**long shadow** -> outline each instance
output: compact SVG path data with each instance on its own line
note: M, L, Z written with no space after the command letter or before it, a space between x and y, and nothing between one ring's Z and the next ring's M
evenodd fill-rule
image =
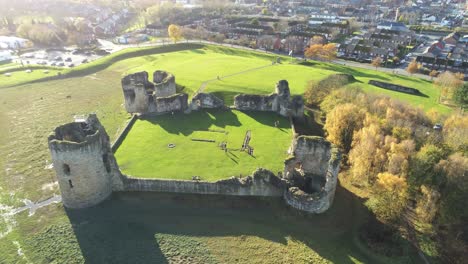
M380 261L359 248L354 242L356 227L363 223L360 214L365 213L362 202L345 189L338 186L333 206L326 212L320 215L309 215L287 207L281 198L228 197L224 196L153 193L145 192L133 193L129 192L115 193L112 198L95 207L81 210L66 210L86 263L166 263L171 260L161 248L163 242L156 238L164 235L179 236L183 239L196 239L200 237L232 237L253 236L286 246L292 241L300 243L313 250L323 258L335 263L352 263L356 260L368 263L379 263ZM201 253L196 250L185 250L182 245L178 250L187 255L196 255ZM211 254L208 246L205 254Z
M242 126L235 114L229 110L213 110L205 111L196 111L189 114L180 113L168 114L156 116L147 116L142 118L142 120L147 121L155 125L159 125L163 129L172 134L182 134L186 136L191 134L195 131L206 131L213 125L223 128L227 126Z
M194 53L201 54L205 54L206 52L204 50L200 49L192 49L194 50L189 50L189 52Z
M306 115L302 118L293 118L293 122L295 127L296 133L302 135L319 136L323 137L324 136L323 127L321 124L317 123L316 118L319 118L314 115L318 114L312 111L308 110L306 110Z

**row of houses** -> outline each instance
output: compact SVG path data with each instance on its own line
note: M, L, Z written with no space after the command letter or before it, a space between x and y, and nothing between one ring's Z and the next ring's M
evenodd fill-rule
M387 29L388 27L378 27L352 37L345 41L345 43L341 45L338 50L340 57L352 59L356 59L365 61L369 61L376 57L380 57L384 59L391 59L394 57L401 57L416 45L419 44L418 38L414 32L405 30L395 30L395 27L390 27L391 29Z
M443 68L448 69L452 68L455 70L464 70L468 69L468 36L463 36L457 32L453 32L445 37L433 42L432 44L428 46L426 50L419 54L417 54L416 60L421 63L430 67L430 68L437 69Z

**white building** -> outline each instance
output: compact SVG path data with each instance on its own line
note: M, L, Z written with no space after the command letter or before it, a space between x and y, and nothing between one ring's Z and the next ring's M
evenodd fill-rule
M0 63L4 62L11 61L12 57L10 52L8 51L0 51Z
M26 48L32 46L32 42L26 39L16 37L4 36L0 36L0 49L11 49Z

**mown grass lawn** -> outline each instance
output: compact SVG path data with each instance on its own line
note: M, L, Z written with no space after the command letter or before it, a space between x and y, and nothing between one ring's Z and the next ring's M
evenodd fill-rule
M187 263L195 264L224 263L304 264L309 263L420 263L415 253L408 244L401 256L388 257L376 256L362 248L356 240L356 231L363 218L365 210L346 189L338 188L333 207L322 215L304 215L286 206L281 198L259 198L188 195L179 195L159 193L115 193L112 198L95 207L81 210L68 210L66 213L60 205L40 209L42 214L49 212L58 219L49 225L31 225L37 221L41 221L41 213L29 218L25 213L19 218L18 226L25 230L25 234L12 237L18 241L25 258L36 263ZM14 245L2 251L6 263L28 263L20 257L10 257L18 250ZM3 244L0 239L0 250Z
M8 76L4 73L0 74L0 82L1 86L10 86L16 84L19 80L21 83L25 83L39 79L57 75L59 73L63 71L57 68L52 69L47 69L47 72L44 73L45 69L32 69L32 72L29 73L25 71L29 68L25 67L21 69L17 69L13 71L6 71L12 76Z
M134 177L180 179L191 180L193 176L199 176L204 180L211 181L241 175L250 175L255 169L260 167L268 169L275 173L283 170L284 160L287 156L287 150L291 143L292 135L289 120L274 113L260 112L248 112L218 110L214 111L199 111L188 114L179 114L159 116L150 119L138 120L130 131L123 143L116 152L115 156L120 167L123 172ZM250 144L254 149L253 157L240 150L247 130L251 130L251 139ZM219 145L223 142L227 142L228 152L223 151ZM216 142L207 142L193 141L192 139L214 140ZM175 144L174 148L167 147L170 143ZM275 121L279 121L279 127L274 126Z

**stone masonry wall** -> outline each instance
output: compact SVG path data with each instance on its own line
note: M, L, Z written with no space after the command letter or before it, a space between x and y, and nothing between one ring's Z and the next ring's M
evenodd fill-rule
M210 93L197 93L192 99L192 101L190 105L191 110L205 109L220 108L224 108L225 106L223 100Z
M258 111L265 111L278 112L278 101L277 94L265 95L238 94L234 98L234 107L239 110Z
M374 80L370 80L369 83L369 84L382 88L395 91L411 94L418 95L422 94L421 93L418 89L407 87L390 83L387 83Z
M108 197L111 193L113 189L118 189L122 187L121 183L120 172L110 147L109 139L107 134L95 116L91 114L86 123L82 122L71 123L57 128L52 135L49 136L49 147L61 192L64 205L70 208L79 208L88 207L97 204Z
M155 96L158 97L167 97L175 94L176 92L176 84L174 75L170 73L163 71L158 71L160 70L153 72L153 81L155 88Z
M171 96L165 97L155 97L155 111L151 111L149 112L164 113L168 113L174 111L185 111L186 108L187 110L188 95L186 94L176 94Z
M282 196L285 188L285 182L266 169L259 169L254 172L252 176L248 176L243 178L231 178L214 182L194 181L155 179L142 179L127 177L124 178L124 191L150 191L176 193L207 194L233 195L240 196L274 196L278 197Z
M321 213L325 211L332 205L336 188L341 157L340 153L336 147L321 137L300 136L293 142L292 153L295 155L285 161L285 178L288 179L295 176L295 168L298 163L302 164L303 172L321 175L325 178L325 183L322 189L317 192L311 193L307 193L296 186L290 186L285 192L283 197L288 205L294 208L312 213Z

